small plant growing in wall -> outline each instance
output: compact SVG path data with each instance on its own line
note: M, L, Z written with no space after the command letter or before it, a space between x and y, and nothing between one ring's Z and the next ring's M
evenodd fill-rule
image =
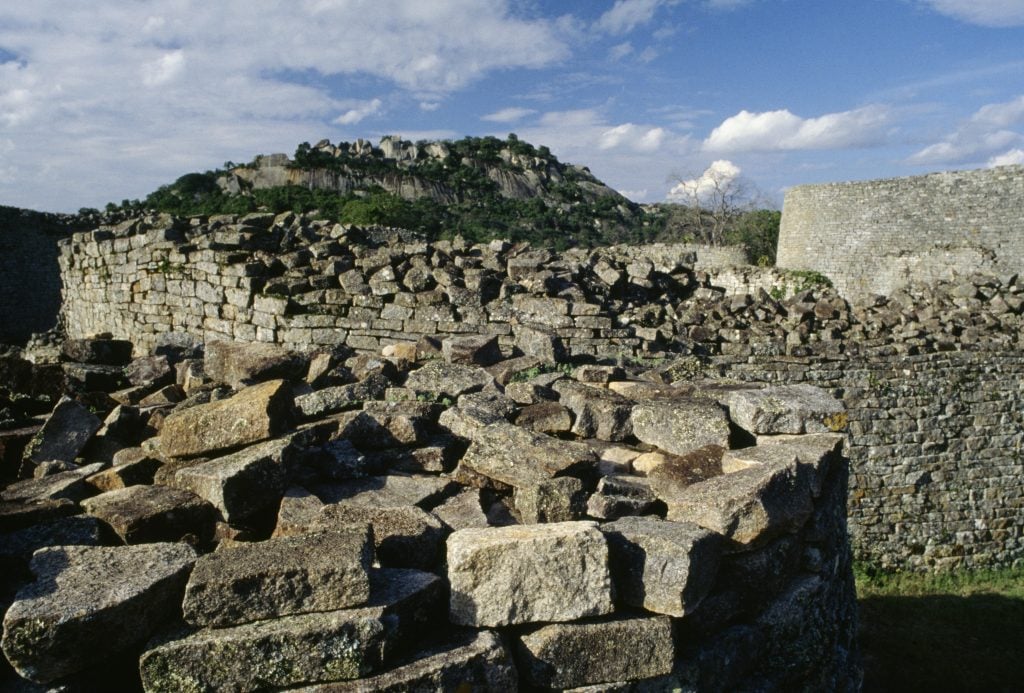
M849 417L847 412L843 411L823 417L823 423L830 431L838 433L846 430L849 422Z

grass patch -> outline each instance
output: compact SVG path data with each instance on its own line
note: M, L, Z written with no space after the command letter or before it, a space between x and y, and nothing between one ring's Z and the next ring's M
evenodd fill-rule
M883 573L859 566L856 572L860 614L860 636L865 668L865 691L1024 691L1024 568L935 574Z

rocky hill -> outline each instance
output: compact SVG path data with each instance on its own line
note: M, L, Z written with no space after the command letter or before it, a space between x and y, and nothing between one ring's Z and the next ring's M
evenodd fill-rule
M504 141L494 137L467 137L456 141L412 142L393 136L383 137L377 147L362 139L352 142L301 144L291 158L285 154L260 155L244 166L228 162L222 170L187 174L151 194L143 201L126 205L180 214L244 213L258 210L303 212L316 209L327 219L358 224L382 224L415 230L436 238L460 235L471 240L509 239L537 242L560 247L652 240L662 230L657 218L601 182L586 167L562 163L544 146L535 147L510 134Z

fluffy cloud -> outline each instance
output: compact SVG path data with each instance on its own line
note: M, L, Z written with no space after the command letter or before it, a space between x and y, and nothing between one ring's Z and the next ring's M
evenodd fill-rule
M745 110L727 119L714 129L704 143L705 150L726 152L755 151L830 149L871 146L883 143L889 116L888 109L882 106L868 106L859 109L804 119L786 110L752 113Z
M716 160L699 176L692 179L681 181L674 186L668 193L668 199L686 202L700 201L705 202L733 186L739 179L742 172L739 166L728 160Z
M480 118L485 121L503 123L511 123L519 121L526 117L535 114L537 110L519 107L508 107L483 116Z
M368 117L380 112L382 105L381 99L376 98L369 101L361 102L352 102L351 107L340 116L333 122L342 125L356 124Z
M983 26L996 27L1024 26L1024 4L1019 0L922 0L924 4L938 12L962 21Z
M1024 165L1024 149L1017 148L991 158L988 163L989 167L1012 165Z
M598 30L614 35L621 35L629 32L637 27L650 21L659 7L666 4L666 0L617 0L611 9L602 14L595 25Z
M668 134L663 127L639 126L632 123L626 123L605 130L601 135L598 141L598 148L605 150L625 146L641 152L649 152L654 151L661 147Z
M185 171L211 167L227 159L243 159L270 148L289 152L297 142L335 133L336 126L352 126L383 108L372 93L397 88L415 103L436 103L497 69L546 67L568 56L569 50L557 21L524 19L513 8L512 0L387 0L338 2L325 0L266 0L257 4L240 0L150 0L146 2L40 0L0 4L0 129L15 145L5 156L4 166L15 171L0 186L0 198L8 204L63 210L102 204L106 199L139 196ZM360 93L345 93L349 77L357 77Z
M1007 102L984 105L954 131L941 140L918 151L909 158L909 163L931 165L948 165L978 163L1018 145L1024 143L1024 134L1010 128L1024 124L1024 95Z

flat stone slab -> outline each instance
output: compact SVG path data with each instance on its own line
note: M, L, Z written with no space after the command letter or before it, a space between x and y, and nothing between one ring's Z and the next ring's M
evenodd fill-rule
M633 432L637 439L675 455L683 455L707 445L715 445L725 448L729 445L729 423L725 411L715 401L681 398L666 400L653 400L637 404L632 411Z
M720 535L691 523L672 522L650 517L628 517L600 526L608 541L612 572L617 599L628 605L675 617L681 617L693 612L712 587L721 561L722 539Z
M173 618L179 607L186 579L197 555L192 548L181 543L118 547L56 547L40 550L34 555L30 567L37 580L21 590L5 615L2 646L5 655L20 675L32 681L46 683L96 664L105 658L144 641L153 631Z
M102 425L102 421L84 405L66 396L61 398L42 427L29 442L24 451L24 459L34 464L52 460L60 460L66 462L74 462L85 446Z
M231 626L269 618L320 611L332 611L361 605L370 598L369 574L373 553L369 525L354 525L290 537L273 538L265 541L239 544L199 557L187 586L183 604L184 619L195 626Z
M488 527L487 518L482 508L482 502L480 490L475 488L467 488L433 510L433 514L452 530Z
M447 570L451 587L450 618L454 624L489 627L538 622L559 622L606 614L612 611L608 550L604 538L594 522L565 522L552 524L459 530L450 536L447 545Z
M110 491L82 501L82 507L89 514L108 524L126 544L178 541L190 535L199 541L211 537L217 510L209 503L190 491L159 486L146 486L138 485Z
M367 607L288 616L226 628L208 628L184 634L180 638L157 643L141 656L139 666L144 688L149 693L177 693L183 690L257 690L359 678L381 668L393 649L403 646L437 618L444 602L444 582L435 576L417 571L381 570L371 573L371 600Z
M390 475L369 477L333 484L319 485L311 489L325 503L341 503L371 507L399 507L411 505L429 507L443 499L456 488L456 484L448 479L430 475L388 474Z
M726 394L722 401L729 409L730 417L735 424L752 434L793 434L837 432L845 429L847 422L844 405L823 389L804 384L767 387L763 389L734 391Z
M246 388L231 397L174 412L164 420L160 435L160 449L163 455L170 457L188 457L208 454L252 444L278 435L290 424L291 389L284 380L274 380Z
M679 490L663 498L668 506L667 520L688 521L722 534L736 547L759 545L781 534L799 529L813 512L812 489L814 481L811 469L783 444L763 446L764 462L729 474L724 474Z
M342 527L354 523L368 523L372 525L373 550L381 565L387 567L429 570L435 567L447 532L441 521L431 514L415 506L383 507L358 506L342 503L324 506L316 526L326 528Z
M94 463L70 470L39 478L27 479L12 483L0 493L0 500L25 503L65 499L73 501L79 501L96 492L86 481L88 477L104 469L105 465L101 463Z
M472 442L459 463L459 469L487 478L513 488L534 486L558 475L585 476L592 473L597 464L598 456L594 450L584 444L571 441L565 441L505 423L496 423L477 429L473 434Z
M217 341L205 344L204 353L204 370L207 376L215 381L224 383L234 388L248 383L273 379L287 379L300 380L308 371L308 359L279 345L260 343L248 343Z
M285 438L260 443L211 461L179 469L174 475L172 485L190 491L203 498L213 505L227 522L242 522L278 502L287 488L285 466L291 450L291 439Z
M675 652L673 643L671 620L663 616L602 619L594 622L554 624L542 627L519 638L517 650L521 674L528 683L541 688L566 689L599 684L650 678L670 673L674 663Z
M573 433L580 437L611 441L623 441L633 436L633 427L631 417L634 402L606 388L595 387L571 380L560 380L551 387L560 395L560 402L573 412L575 419L572 429Z
M403 693L411 691L477 691L501 693L518 690L518 675L510 654L499 636L491 631L461 631L442 643L416 653L389 671L355 681L333 683L295 689L304 693Z
M110 543L114 539L104 525L96 518L79 515L53 519L9 532L0 534L0 559L17 559L28 563L35 551L47 547L72 545L77 546L98 546Z
M493 377L487 371L480 367L456 363L447 363L443 361L433 361L409 373L405 387L419 394L456 399L463 394L478 391L495 382Z

